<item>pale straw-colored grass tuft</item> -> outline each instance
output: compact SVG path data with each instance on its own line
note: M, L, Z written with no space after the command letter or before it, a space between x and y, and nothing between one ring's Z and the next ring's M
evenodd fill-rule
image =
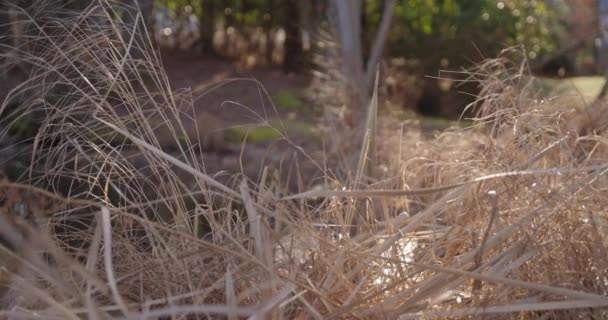
M12 277L11 289L0 314L9 318L69 319L90 318L203 318L207 317L267 319L398 318L404 319L489 317L538 319L606 316L608 282L606 252L606 133L582 136L567 123L573 114L553 102L538 103L526 84L525 68L512 68L506 59L490 60L471 73L484 86L479 117L470 128L449 130L431 137L419 133L415 127L400 127L378 116L375 160L360 167L355 183L327 176L327 183L313 192L289 193L276 184L266 169L257 184L241 176L222 181L207 173L196 148L183 148L178 155L163 152L151 131L154 120L188 102L187 94L177 94L170 89L157 57L142 47L143 57L135 58L125 43L138 44L142 42L117 39L116 25L98 23L107 20L107 12L93 6L78 15L26 17L32 49L21 54L32 68L30 78L7 98L20 100L13 110L13 123L19 123L20 114L36 114L42 125L35 139L29 182L39 187L20 187L63 204L50 211L35 206L38 217L52 213L45 232L32 232L21 249L39 254L20 256L23 268ZM108 1L95 2L108 8Z

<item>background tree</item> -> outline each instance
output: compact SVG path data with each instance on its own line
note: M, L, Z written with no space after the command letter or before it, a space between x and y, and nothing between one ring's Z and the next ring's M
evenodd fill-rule
M213 38L215 31L215 17L217 13L217 8L215 0L200 0L200 7L202 12L201 16L200 29L200 46L203 52L208 54L215 53L213 46Z
M603 69L607 80L603 86L599 94L598 93L597 101L601 100L605 97L608 92L608 1L604 0L598 0L599 14L599 24L601 40L601 44L598 49L598 64L602 71Z
M286 21L285 30L286 37L285 42L285 59L283 65L284 70L287 72L297 71L300 67L304 65L302 53L301 28L300 18L299 11L300 13L299 5L302 1L294 0L287 0L284 4Z
M379 29L376 34L369 58L364 68L363 57L363 50L361 40L362 13L363 5L362 1L346 1L334 0L333 4L337 14L338 19L337 34L341 48L341 58L342 68L347 84L347 89L353 98L352 105L358 110L362 110L368 102L370 97L372 82L380 56L384 47L393 13L393 9L395 4L395 0L388 0L384 1L384 8Z

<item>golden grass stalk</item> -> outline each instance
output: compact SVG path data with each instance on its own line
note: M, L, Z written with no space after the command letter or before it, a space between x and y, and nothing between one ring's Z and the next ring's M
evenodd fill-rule
M327 175L321 191L289 192L271 179L266 168L259 185L241 175L221 182L205 168L205 153L188 145L173 153L163 150L154 134L155 119L180 119L174 115L193 106L190 94L172 90L157 57L149 48L136 47L142 42L119 37L116 31L123 27L114 11L119 2L99 1L82 13L64 12L63 16L22 14L29 26L20 55L32 76L13 90L2 104L3 125L17 125L25 116L35 115L41 125L32 140L32 162L19 183L0 181L0 193L22 196L11 203L26 203L37 229L18 227L31 218L12 214L16 207L3 208L1 215L13 229L2 228L4 261L17 261L17 267L4 267L0 280L8 289L2 298L2 318L204 318L208 317L265 319L407 318L468 318L477 316L570 319L575 316L603 318L608 301L606 220L606 139L603 131L573 130L568 121L578 114L555 100L539 103L520 65L514 67L504 57L481 64L472 74L484 87L479 116L470 128L449 130L430 136L377 115L377 159L372 165L387 169L348 189L349 182ZM356 234L350 234L349 212L363 217ZM175 140L184 127L175 122ZM7 234L23 233L23 243ZM132 49L141 50L143 58L131 56Z

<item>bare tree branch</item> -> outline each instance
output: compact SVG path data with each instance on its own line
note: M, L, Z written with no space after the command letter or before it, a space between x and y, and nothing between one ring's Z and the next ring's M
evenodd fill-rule
M388 34L393 14L394 7L396 2L395 0L385 0L383 14L380 26L375 38L374 44L366 67L365 84L366 88L369 90L373 84L372 82L374 78L376 68L384 47Z
M592 33L587 35L580 38L571 44L556 51L549 53L544 56L538 61L530 66L531 71L534 73L540 72L548 63L557 58L566 54L574 52L586 46L590 40L598 36L600 33Z

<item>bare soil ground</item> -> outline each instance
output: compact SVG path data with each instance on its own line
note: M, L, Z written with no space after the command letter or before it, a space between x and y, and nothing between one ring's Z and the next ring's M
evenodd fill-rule
M205 168L209 173L224 172L230 174L242 172L254 181L265 165L276 168L290 166L297 160L300 170L304 169L307 177L313 177L319 170L318 165L312 162L302 152L308 155L319 152L321 146L320 139L316 139L316 123L320 114L305 93L311 79L306 74L286 74L277 68L263 67L248 69L239 66L238 62L209 56L194 56L190 53L170 52L165 51L161 53L163 66L167 74L173 90L189 90L192 95L193 108L196 113L207 112L219 119L227 133L226 148L233 152L205 152Z

